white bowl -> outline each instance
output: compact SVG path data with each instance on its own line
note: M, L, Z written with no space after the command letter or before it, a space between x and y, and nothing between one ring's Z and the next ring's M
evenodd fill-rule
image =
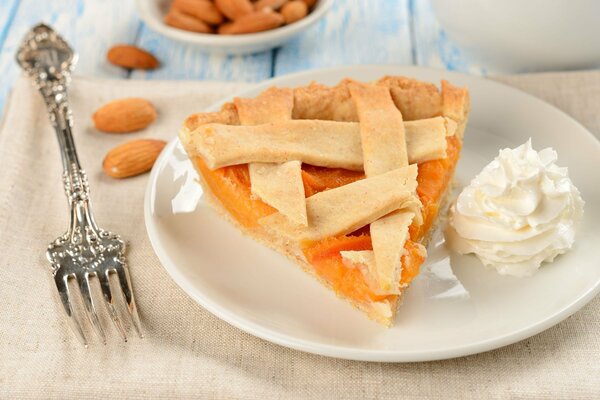
M493 68L509 71L523 71L582 68L600 66L600 2L596 0L551 1L545 0L432 0L434 12L449 38L478 61Z
M279 46L308 28L320 19L332 5L334 0L319 0L313 10L304 18L292 24L271 30L252 34L228 35L206 34L186 31L168 26L163 21L172 0L136 0L137 9L142 19L151 29L172 39L192 44L203 50L215 53L234 54L245 54L263 51Z

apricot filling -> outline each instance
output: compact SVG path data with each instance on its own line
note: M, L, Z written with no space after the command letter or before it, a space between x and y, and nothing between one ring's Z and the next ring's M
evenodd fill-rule
M452 178L459 157L461 144L457 137L451 135L447 140L446 158L424 162L418 165L417 193L422 203L423 223L419 226L413 224L410 228L410 238L404 245L406 252L402 259L403 268L401 278L401 285L408 285L418 273L419 269L425 258L417 243L426 236L437 216L442 198ZM357 268L349 267L343 263L340 251L361 250L372 250L371 240L367 226L352 234L328 238L318 242L302 244L302 251L318 276L328 282L337 293L358 302L369 301L382 301L392 296L377 295L369 287L361 271ZM200 157L195 157L194 161L208 186L224 207L240 224L249 229L257 227L260 219L277 211L273 208L251 195L248 165L237 165L210 170ZM310 197L316 193L348 184L364 178L364 174L359 172L302 165L302 176L306 197Z

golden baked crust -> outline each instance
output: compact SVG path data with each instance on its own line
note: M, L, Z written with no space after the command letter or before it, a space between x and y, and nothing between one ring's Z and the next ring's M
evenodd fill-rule
M357 109L359 120L365 175L369 178L382 175L393 169L409 166L406 134L402 114L396 106L387 87L375 85L351 83L349 87L351 95ZM421 206L414 210L406 208L400 209L369 224L373 249L350 253L360 261L352 261L347 252L341 255L346 263L365 269L364 275L373 291L382 294L397 294L400 290L400 279L402 267L402 257L405 253L404 245L409 237L408 231L413 219L421 220ZM442 143L447 143L444 136Z
M211 169L249 163L280 163L297 160L308 164L330 168L341 168L358 171L368 170L371 165L385 165L398 156L396 152L399 142L405 147L409 163L420 163L446 157L447 142L445 137L455 135L457 128L457 123L448 118L440 117L397 123L394 130L375 126L384 124L391 128L391 121L384 121L378 113L374 117L374 125L370 130L375 139L371 140L363 134L367 128L368 123L330 121L324 120L290 120L254 125L232 125L208 123L200 126L187 134L182 138L190 152L203 157ZM387 131L390 140L401 128L405 133L400 141L390 142L389 146L381 146L377 143L383 133Z
M404 121L422 120L426 118L441 117L445 118L427 121L432 127L443 123L446 133L453 134L462 141L469 111L469 97L466 89L455 87L443 80L440 92L435 85L403 77L383 77L370 85L387 88L394 105L400 111L401 117ZM292 119L299 119L359 122L359 113L350 88L361 84L346 78L336 86L330 87L315 83L295 89L269 89L260 96L265 99L279 95L284 91L291 91L293 95ZM199 169L200 180L211 203L239 228L260 242L284 254L329 287L332 285L317 275L314 269L307 261L297 240L292 240L274 230L257 227L249 228L238 223L222 206L220 201L213 195ZM237 98L234 103L226 103L219 112L194 114L185 121L180 137L192 161L200 157L190 138L197 129L207 124L241 125L245 120L254 118L254 111L259 113L258 119L262 121L267 117L258 109L239 112L238 107L243 107L245 100ZM346 298L356 307L367 313L370 318L386 325L390 325L404 288L395 296L391 296L381 301L357 301L350 298ZM447 185L445 193L439 200L439 204L443 203L451 185ZM426 244L429 234L420 239L422 244ZM418 144L426 147L429 140L423 140ZM289 106L289 99L287 104L281 103L280 110Z
M259 222L268 230L273 230L281 235L297 241L316 241L335 236L348 234L376 221L394 211L400 209L406 209L413 213L419 212L421 205L415 194L417 185L416 178L418 173L416 164L409 166L392 170L386 173L360 180L353 183L318 193L306 199L309 226L302 226L296 225L280 213L273 214L264 218Z
M297 224L306 225L307 221L304 186L301 175L301 162L297 160L290 160L282 163L254 162L248 164L252 194L265 203L273 207ZM287 121L291 120L294 103L293 90L286 88L279 88L271 87L254 98L235 98L234 103L241 124L245 126Z
M463 130L456 133L462 136L470 108L468 89L455 87L444 79L441 83L441 91L433 84L409 78L396 76L387 76L377 80L375 84L388 87L395 103L402 114L403 120L408 121L441 116L452 118ZM345 79L335 86L330 87L314 82L305 87L294 88L294 105L292 119L316 119L338 121L358 122L358 116L348 88L348 84L356 81ZM220 123L230 125L240 125L240 119L234 103L225 103L219 112L197 113L190 116L185 120L183 129L190 132L201 125L209 123Z

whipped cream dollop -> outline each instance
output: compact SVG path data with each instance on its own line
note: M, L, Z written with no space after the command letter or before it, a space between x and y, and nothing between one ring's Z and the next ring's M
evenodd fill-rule
M533 149L530 140L516 149L502 149L496 158L482 170L462 192L450 210L448 236L449 244L460 254L474 253L486 266L496 268L500 274L523 277L533 275L544 261L548 262L571 248L574 242L576 226L582 217L584 203L579 192L568 177L568 169L556 166L557 154L551 147L538 152Z

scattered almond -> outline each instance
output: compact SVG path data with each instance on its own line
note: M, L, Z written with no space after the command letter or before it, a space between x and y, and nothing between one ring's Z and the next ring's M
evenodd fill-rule
M126 98L113 101L106 104L97 110L92 117L96 129L104 132L115 133L124 133L131 132L143 129L153 122L156 119L157 113L153 105L146 100L139 98Z
M282 15L267 8L260 11L255 11L227 24L221 25L218 32L222 34L239 34L259 32L276 28L284 24L284 19Z
M141 174L150 170L167 142L161 140L147 139L138 139L119 145L108 152L103 161L103 169L106 174L114 178L125 178Z
M252 4L250 0L215 0L215 4L218 9L228 18L234 21L245 15L252 13L254 9Z
M175 0L173 3L173 7L185 14L192 16L208 24L215 25L221 24L224 20L223 16L212 2L208 0Z
M281 14L284 19L286 24L290 24L299 20L305 17L308 13L308 6L304 1L300 0L294 0L286 3L281 9Z
M199 33L212 33L213 31L211 27L208 24L201 20L192 16L185 14L177 9L175 8L171 8L167 15L164 18L164 22L168 25L176 28Z
M107 56L108 61L117 66L132 69L153 69L159 67L159 62L152 54L147 51L132 45L115 45L108 51Z
M259 11L265 8L270 8L273 10L277 10L282 7L282 5L288 0L259 0L254 3L254 9L258 11Z

